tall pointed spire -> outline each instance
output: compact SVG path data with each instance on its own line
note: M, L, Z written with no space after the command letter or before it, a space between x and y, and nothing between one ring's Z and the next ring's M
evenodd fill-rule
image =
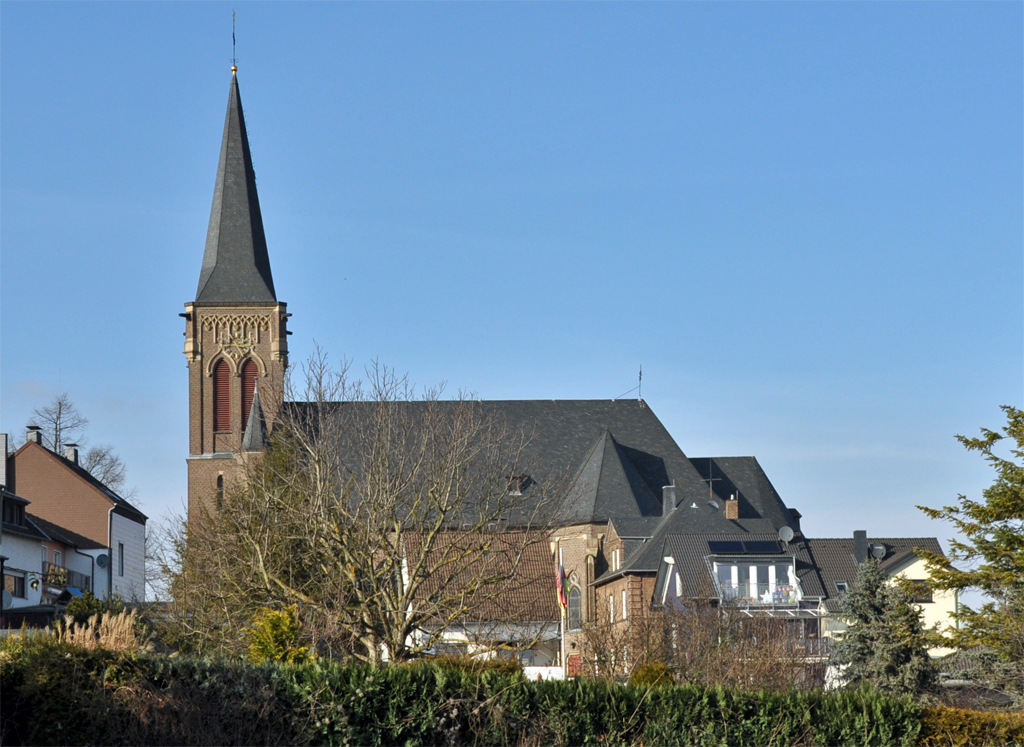
M275 302L276 298L260 209L254 173L236 75L233 70L223 137L203 262L195 303L226 303Z

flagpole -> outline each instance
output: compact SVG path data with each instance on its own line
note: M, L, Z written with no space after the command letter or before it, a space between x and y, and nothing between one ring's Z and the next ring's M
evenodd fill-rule
M564 607L561 608L560 627L561 661L563 672L563 679L567 679L567 663L565 655L565 631L566 611Z

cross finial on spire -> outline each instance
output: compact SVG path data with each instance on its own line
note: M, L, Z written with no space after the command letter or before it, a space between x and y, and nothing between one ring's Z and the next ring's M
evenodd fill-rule
M235 35L235 26L236 14L234 10L232 12L232 49L231 70L234 76L237 72L236 42Z

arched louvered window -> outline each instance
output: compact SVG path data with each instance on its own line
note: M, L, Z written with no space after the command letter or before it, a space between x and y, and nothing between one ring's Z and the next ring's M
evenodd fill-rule
M223 359L215 364L213 371L213 428L215 432L223 432L230 431L231 426L230 409L230 370L228 365Z
M258 368L256 363L249 359L244 365L242 369L242 406L241 419L243 432L247 424L255 390L258 373Z
M568 626L570 630L578 630L582 628L581 593L578 587L574 586L569 590L568 601Z

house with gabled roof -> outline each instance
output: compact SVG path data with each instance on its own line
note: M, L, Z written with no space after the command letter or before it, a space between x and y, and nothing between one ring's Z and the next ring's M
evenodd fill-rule
M38 518L49 538L51 578L62 577L62 562L78 555L56 549L58 544L76 548L89 556L90 585L100 595L116 594L128 600L145 600L145 554L147 517L135 506L99 480L80 465L78 448L70 446L60 455L43 446L38 427L30 426L24 444L6 458L6 477L9 489L30 502L32 516ZM72 568L74 573L85 573Z

